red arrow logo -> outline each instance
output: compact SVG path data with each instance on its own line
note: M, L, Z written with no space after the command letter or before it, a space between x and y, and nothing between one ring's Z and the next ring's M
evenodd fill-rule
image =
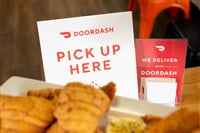
M160 45L159 46L155 46L158 50L159 51L161 52L165 50L165 47Z
M69 32L61 32L59 33L65 37L63 38L70 38L71 37L71 33Z

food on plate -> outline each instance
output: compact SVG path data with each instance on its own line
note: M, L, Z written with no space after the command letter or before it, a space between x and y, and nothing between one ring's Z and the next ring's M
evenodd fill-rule
M45 88L47 89L36 90L32 89L28 91L28 96L32 96L40 98L44 98L54 102L55 103L54 112L55 121L50 125L46 132L49 133L63 133L67 132L71 133L102 133L102 132L98 127L100 121L105 114L108 110L111 103L114 98L116 89L116 85L112 82L111 82L104 86L99 88L95 88L94 86L85 84L78 82L71 82L73 83L69 83L65 86L63 88L57 89Z
M115 93L115 84L111 82L112 83L108 83L108 85L104 86L104 92L101 88L99 89L92 87L94 86L83 84L78 82L74 82L66 85L62 90L59 95L56 108L54 114L56 118L57 122L53 124L47 132L48 133L57 133L57 131L61 132L62 133L68 132L81 133L92 133L99 132L98 127L100 121L107 111L110 105L113 98L114 94L111 94L111 92Z
M191 110L187 108L181 108L171 114L165 118L159 117L160 116L148 115L142 116L141 118L143 122L139 121L136 121L139 119L125 118L123 117L115 118L109 122L106 129L106 133L153 133L200 133L200 112L198 111ZM144 124L145 122L145 126Z
M153 122L148 125L147 132L145 133L189 133L196 132L200 130L200 112L198 111L191 110L187 108L180 108L180 109L174 112L167 117L162 119L163 120L156 121L158 122Z
M109 123L106 129L106 133L144 133L145 128L146 126L144 122L140 119L136 118L130 118L122 117L118 117L120 118L115 118L109 122Z
M52 122L54 118L53 114L54 106L53 102L45 99L43 98L29 96L27 97L20 97L8 96L0 94L0 115L1 133L7 133L16 132L21 133L25 132L30 133L42 133L44 132L46 127Z
M42 97L48 99L57 99L59 95L63 88L58 89L57 87L56 89L50 88L47 88L43 89L29 89L27 95L29 96L33 96ZM99 88L103 91L104 91L111 100L113 100L115 93L116 89L116 85L112 82L109 82L109 83ZM74 84L76 83L72 83L70 84Z
M191 132L192 133L200 133L200 129L197 129Z
M109 82L109 83L101 87L100 89L104 91L110 99L112 101L115 95L116 87L116 86L113 82Z
M54 123L46 133L70 133L72 132L67 132L61 127L56 123ZM95 129L97 130L93 133L103 133L100 129ZM87 131L85 132L81 132L84 133L89 133ZM78 127L77 126L77 128L78 128Z
M15 96L11 96L0 94L0 133L134 133L200 133L200 112L191 110L186 108L181 108L171 114L165 118L148 114L144 116L141 116L141 119L135 118L116 117L111 120L105 128L105 132L99 129L101 120L104 116L108 110L114 98L116 89L116 85L111 82L104 86L99 88L89 85L78 82L72 82L63 87L64 88L56 89L50 88L38 90L31 90L28 92L28 96L24 97Z
M143 115L145 116L141 116L141 118L145 123L145 124L149 125L147 124L151 124L159 121L163 119L162 117L154 115Z
M47 99L51 99L49 100L53 99L57 99L61 91L61 89L46 88L44 89L37 90L35 89L30 89L27 94L29 96L34 96L46 98Z
M64 133L66 132L62 129L63 128L59 126L57 122L53 123L47 131L46 133Z

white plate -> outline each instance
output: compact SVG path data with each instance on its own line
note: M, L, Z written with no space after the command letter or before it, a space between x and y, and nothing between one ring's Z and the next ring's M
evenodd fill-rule
M174 111L178 109L177 108L161 105L159 104L149 103L145 101L139 101L137 100L120 97L116 97L115 100L114 100L109 112L108 111L108 116L112 117L121 116L131 117L132 116L142 116L148 114L156 115L159 116L164 117L168 115ZM31 89L38 89L51 87L52 88L59 88L63 86L61 86L47 83L43 81L25 78L13 76L14 77L9 78L0 88L1 93L15 96L24 96L26 95L28 90Z

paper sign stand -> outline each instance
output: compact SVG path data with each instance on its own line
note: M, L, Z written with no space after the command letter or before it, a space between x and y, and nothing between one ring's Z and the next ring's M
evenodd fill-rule
M138 89L137 80L136 61L134 43L133 31L132 14L131 12L118 12L120 13L115 13L98 15L69 18L57 19L53 20L41 21L37 22L44 69L45 77L46 82L51 83L57 84L64 85L69 82L78 81L90 84L90 83L94 82L101 86L111 81L117 84L117 90L116 94L119 96L136 99L138 99Z

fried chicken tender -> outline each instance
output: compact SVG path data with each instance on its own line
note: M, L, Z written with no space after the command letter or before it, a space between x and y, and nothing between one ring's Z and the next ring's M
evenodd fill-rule
M192 133L200 133L200 129L197 129L191 132Z
M26 131L28 132L24 131L18 131L10 129L0 129L0 133L38 133L36 132L32 132Z
M104 91L104 93L108 94L107 95L110 99L112 101L115 95L116 90L116 86L113 82L109 82L109 83L100 88L100 89Z
M158 122L164 118L158 116L152 115L144 115L146 116L142 116L141 118L147 125L150 124L157 122Z
M25 133L40 133L44 132L45 128L52 122L54 118L53 113L54 105L52 101L47 100L43 98L28 96L30 97L18 97L2 95L0 93L0 117L1 133L18 133L16 132Z
M70 132L66 131L63 129L61 128L63 127L61 127L55 122L46 133L77 133L75 132ZM92 133L102 133L104 132L99 129L98 129L94 132ZM86 131L87 132L81 132L84 133L90 133Z
M158 121L159 122L154 122L148 126L147 133L187 133L198 132L200 128L200 115L199 111L196 111L190 110L187 108L182 108L177 111L176 111L167 117L163 119Z
M109 83L108 85L104 86L104 89L97 89L90 85L86 85L78 82L74 82L66 85L62 91L61 91L57 102L57 106L55 111L54 114L57 120L57 122L53 124L47 132L48 133L91 133L102 132L99 130L97 130L98 125L101 119L104 115L108 109L114 96L115 90L115 84L113 83Z
M44 89L37 90L35 89L30 89L27 94L29 96L34 96L46 98L47 99L51 99L49 100L53 99L57 99L61 91L61 89L46 88Z
M58 122L54 122L51 126L47 131L46 133L65 133L65 131L61 128L63 127L61 127L56 123Z
M33 96L42 97L48 99L55 99L55 98L57 99L59 95L62 90L63 89L44 88L46 89L39 89L41 90L34 89L30 89L27 94L29 96ZM113 100L115 93L116 89L116 85L112 82L109 82L108 84L100 88L102 90L106 93L111 100ZM70 82L71 86L76 86L77 83L71 83Z
M33 89L28 91L28 97L17 97L4 95L0 95L0 127L1 125L0 133L56 133L102 133L102 131L97 128L100 121L108 109L114 97L115 91L116 91L115 84L111 82L108 84L98 89L90 85L86 85L78 82L74 82L67 84L64 88L58 89L53 89L49 88L38 90ZM53 123L56 117L57 121Z

